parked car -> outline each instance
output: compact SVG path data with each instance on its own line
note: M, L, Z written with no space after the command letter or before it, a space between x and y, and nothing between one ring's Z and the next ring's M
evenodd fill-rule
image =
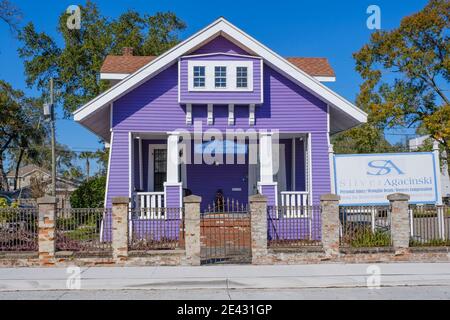
M1 199L5 199L3 200L6 201L6 205L9 206L11 206L12 202L14 201L13 198L12 198L8 195L4 194L0 194L0 198L0 203L4 201L2 200Z

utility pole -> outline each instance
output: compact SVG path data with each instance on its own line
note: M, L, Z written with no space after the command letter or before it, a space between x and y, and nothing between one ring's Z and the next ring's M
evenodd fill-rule
M53 78L50 78L50 103L45 103L43 107L44 111L44 116L50 118L51 138L51 142L52 170L51 175L52 173L52 178L51 195L56 197L56 152L55 147L56 149L55 126L55 116L54 97Z
M50 96L51 118L51 144L52 152L51 150L52 158L52 191L51 195L56 197L56 154L55 147L56 149L55 128L55 116L54 97L53 82L53 78L50 78Z

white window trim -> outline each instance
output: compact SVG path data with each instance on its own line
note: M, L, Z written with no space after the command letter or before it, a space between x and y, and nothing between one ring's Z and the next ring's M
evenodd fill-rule
M166 149L167 151L167 145L165 144L150 144L149 147L149 152L148 173L148 181L147 188L148 192L153 192L154 186L154 150L157 149Z
M204 66L198 65L194 65L192 68L192 84L193 88L198 89L202 89L206 87L206 78L207 80L206 67ZM205 74L203 76L199 75L200 76L195 76L194 68L196 68L197 67L203 67L205 70ZM204 78L204 85L202 86L196 86L194 85L194 81L196 77L199 78Z
M248 60L244 61L236 61L216 60L212 61L190 60L187 62L188 66L188 91L200 92L203 91L215 91L238 92L253 92L253 61ZM226 67L226 87L215 87L215 66ZM194 87L194 67L198 67L196 66L205 67L205 87ZM237 67L247 67L247 87L238 88L236 83L237 71Z

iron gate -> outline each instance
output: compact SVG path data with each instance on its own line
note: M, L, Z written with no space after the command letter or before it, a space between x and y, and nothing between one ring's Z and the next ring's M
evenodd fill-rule
M227 200L218 204L217 202L209 206L201 215L201 221L200 225L201 231L201 260L202 264L222 263L251 263L251 233L250 216L248 206L232 200Z

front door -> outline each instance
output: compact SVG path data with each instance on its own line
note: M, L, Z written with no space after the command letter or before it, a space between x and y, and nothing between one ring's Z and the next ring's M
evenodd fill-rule
M154 186L153 184L154 191L158 192L160 191L164 191L164 182L166 181L167 169L167 150L165 149L155 149L154 152Z
M148 187L148 191L155 192L164 192L164 182L166 181L167 171L167 147L164 145L150 145L149 156L149 164Z

